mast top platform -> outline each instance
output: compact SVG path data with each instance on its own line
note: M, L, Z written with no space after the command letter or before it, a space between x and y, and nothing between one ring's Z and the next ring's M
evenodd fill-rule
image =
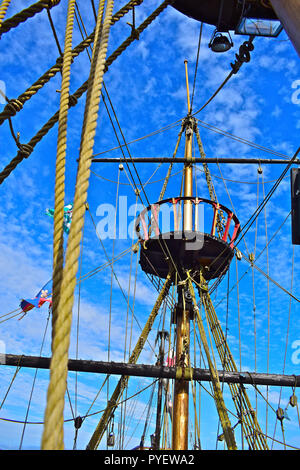
M234 243L240 232L240 223L234 213L226 207L214 201L196 197L178 197L163 200L149 206L142 211L136 221L136 232L141 243L140 264L144 272L163 278L167 277L170 267L174 264L179 274L183 274L187 270L191 270L195 273L202 271L204 278L209 281L224 274L227 270L234 254ZM191 230L184 230L184 211L181 207L187 203L191 203L193 210Z

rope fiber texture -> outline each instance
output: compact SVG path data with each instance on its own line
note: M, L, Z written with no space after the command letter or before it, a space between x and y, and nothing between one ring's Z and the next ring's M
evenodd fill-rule
M59 72L62 70L63 59L60 55L57 59L55 64L51 67L42 75L27 89L16 98L10 100L0 114L0 125L7 119L13 116L22 109L24 104L42 88L52 78ZM72 60L79 56L81 52L88 48L94 42L95 31L94 31L77 45L72 51ZM135 6L140 4L142 0L132 0L119 10L112 18L111 25L113 25L118 21Z
M45 415L45 423L42 441L42 450L60 450L64 448L63 437L63 422L64 400L66 389L68 366L68 355L74 298L74 293L80 253L80 248L89 180L95 134L104 72L114 0L107 0L104 20L103 22L105 0L101 0L99 6L90 76L88 84L80 153L73 208L73 213L66 254L66 260L62 280L52 345L52 357L50 369L50 381L48 389L47 404Z
M57 122L59 117L59 111L57 111L43 126L31 140L27 144L23 144L22 147L11 161L0 173L0 186L3 182L18 165L18 164L22 162L24 158L28 158L33 151L35 147ZM131 35L107 58L105 65L105 73L108 68L126 49L135 39L136 41L135 35ZM172 0L165 0L139 27L137 30L139 34L147 28L168 5L172 3ZM87 91L88 85L88 79L76 91L70 98L69 106L75 106L79 98ZM30 92L32 95L34 85L24 93ZM43 76L44 77L48 74L54 68L50 68ZM87 47L91 43L87 41L85 47ZM40 83L37 88L41 88ZM0 113L0 125L1 123L1 115ZM61 65L60 67L57 71L61 69ZM37 89L36 90L33 94L36 93ZM117 13L113 18L118 14Z
M9 18L3 22L0 31L0 37L3 33L7 32L13 28L17 27L20 23L25 22L27 19L32 17L39 13L44 9L49 9L59 4L61 0L42 0L32 5L13 16L13 17ZM10 1L2 3L10 3Z
M121 396L128 384L129 376L122 376L117 385L97 426L93 434L87 447L87 450L95 450L99 445L109 422L117 406ZM129 361L131 365L136 363L143 348L157 316L162 303L168 294L172 281L173 272L171 270L168 275L151 312L140 336L130 356Z
M66 159L67 137L67 123L69 104L69 97L70 77L72 58L72 41L74 22L76 0L69 0L68 9L63 60L62 78L58 127L57 155L56 162L55 197L54 224L53 247L53 282L52 325L52 337L54 336L54 332L60 288L62 277L64 252L63 247L63 233L65 186L65 169Z
M5 18L6 12L10 4L11 0L3 0L0 6L0 30L1 32L4 16Z

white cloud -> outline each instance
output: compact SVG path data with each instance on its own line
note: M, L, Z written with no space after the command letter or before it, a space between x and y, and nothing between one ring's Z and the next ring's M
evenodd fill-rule
M190 87L193 83L200 25L169 7L114 64L104 78L126 140L137 138L186 115L186 97L184 59L188 60ZM52 238L53 222L43 214L46 207L53 207L57 126L17 168L1 186L0 283L1 315L18 307L20 298L33 296L52 275ZM261 40L257 37L250 63L244 64L238 74L230 80L218 95L197 117L230 133L290 155L295 150L299 125L298 108L291 104L291 82L299 76L299 68L289 42ZM110 273L109 268L82 284L81 291L78 356L84 359L106 360L108 356L108 326L111 309L111 360L123 361L127 315L127 303L113 278L113 302L110 310ZM0 57L4 65L0 79L6 82L8 97L15 97L55 62L58 53L45 11L1 38L2 49ZM235 48L223 55L214 54L207 46L214 28L204 25L194 100L194 111L201 107L226 77L238 48L244 37L234 37ZM1 324L1 336L9 353L38 355L47 319L47 311L46 307L39 310L33 310L20 321L13 319ZM24 110L13 118L14 129L20 132L22 142L26 142L58 108L60 80L60 73L48 85L24 105ZM243 224L257 207L257 174L257 167L252 165L221 165L223 176L234 181L225 181L238 216ZM272 285L271 320L271 369L275 372L281 369L284 345L289 298ZM254 365L254 325L251 269L240 284L242 363L251 371ZM69 114L66 190L68 201L73 198L85 96ZM290 286L291 261L290 228L288 224L270 246L270 275L286 287ZM204 129L200 128L206 156L265 156L262 151ZM257 344L258 364L262 371L266 364L267 337L266 278L255 272ZM1 416L23 419L32 382L32 372L22 370ZM130 148L133 156L172 155L178 135L178 127L151 139L141 140ZM266 207L269 239L289 211L289 178L282 183ZM156 290L140 270L136 287L135 315L142 327L157 297ZM107 261L89 220L86 224L83 269L84 273ZM115 201L117 185L93 178L90 185L88 199L93 212L99 203ZM102 102L94 150L100 152L117 145L117 141ZM102 377L80 375L78 411L85 412L100 386ZM49 372L40 372L29 417L40 420L43 416ZM237 358L239 353L236 289L230 294L228 339ZM73 62L71 87L74 91L88 77L89 61L86 54ZM109 46L109 54L129 35L130 27L125 23L133 18L130 14L112 29ZM16 147L6 125L1 127L2 167L16 154ZM113 265L126 297L128 292L130 255ZM64 35L66 4L62 3L51 11L62 45ZM4 423L0 445L10 446L20 431L20 426ZM80 439L81 449L86 444L99 419L97 414L85 422ZM26 433L25 447L40 446L40 430L31 426ZM77 312L78 290L76 289L70 357L76 356ZM136 19L138 24L159 4L154 0L136 8ZM89 2L79 2L89 33L95 25ZM117 167L104 164L93 169L108 179L117 180ZM231 207L222 179L213 178L219 201ZM257 252L265 246L264 217L262 212L258 222ZM282 167L264 167L264 180L275 180L282 171ZM156 201L162 185L163 181L158 185L148 185L146 189L150 202ZM180 176L169 181L168 194L178 196L181 181ZM141 362L153 363L156 359L149 344L140 358ZM145 165L136 166L144 182L153 172L153 167ZM66 440L70 449L73 444L74 426L66 423ZM12 377L12 370L4 369L2 397ZM8 16L26 6L28 2L11 2ZM217 310L222 326L226 324L226 307L223 302ZM198 196L207 191L202 172L198 176ZM249 249L253 249L255 230L254 225L245 238ZM135 343L141 331L134 318L131 345ZM143 409L148 397L141 396L137 402L136 417ZM226 294L226 280L218 286L216 301ZM103 409L107 398L105 389L94 408ZM50 354L50 324L43 353ZM71 395L74 400L74 374L69 374ZM129 308L128 312L127 347L131 328L131 312ZM116 245L115 254L128 246L125 240ZM240 275L250 266L242 260L239 267ZM134 382L132 390L137 391L144 385L144 381ZM73 44L82 41L77 26ZM230 282L234 285L235 269L234 263L230 272ZM132 187L121 188L135 200ZM134 283L133 275L129 298L132 307ZM266 270L266 257L261 257L258 265ZM220 176L217 166L210 165L211 173ZM112 244L106 240L108 256L112 256ZM294 320L292 334L296 336L300 330ZM156 331L156 324L149 340L153 347ZM297 305L293 303L292 318L297 318ZM278 396L275 392L269 397L274 405ZM159 175L163 179L167 168L163 166ZM66 401L66 418L72 415ZM299 274L295 266L295 287L298 281ZM117 379L113 378L110 387L112 391ZM263 195L259 186L259 201ZM182 156L182 145L177 155ZM118 150L113 156L122 156Z

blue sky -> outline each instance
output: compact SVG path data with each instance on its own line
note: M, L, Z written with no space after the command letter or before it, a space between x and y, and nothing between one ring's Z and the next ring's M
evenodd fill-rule
M200 24L169 7L113 64L105 75L105 83L127 143L174 123L168 130L129 145L132 157L172 157L182 119L187 114L184 63L187 58L191 88L194 77ZM269 158L273 156L260 148L264 147L290 158L299 146L300 113L295 94L295 84L300 78L299 57L283 31L277 39L255 38L251 59L202 112L197 114L199 129L207 157L244 157ZM21 299L33 297L52 276L52 220L44 214L47 207L54 207L54 191L57 130L56 125L36 148L32 155L21 163L1 186L0 283L1 315L16 309ZM247 260L238 261L238 278L246 272L239 285L239 311L237 306L236 263L233 259L229 277L230 293L227 313L227 275L212 296L221 324L227 328L229 345L239 366L240 350L243 370L255 371L264 372L267 367L268 321L268 286L266 277L257 270L252 271ZM80 313L78 358L107 361L109 312L112 318L110 360L122 361L127 323L129 344L131 311L110 271L106 269L82 283L80 292L76 291L70 357L75 358L78 307ZM55 63L58 53L45 10L1 38L0 60L2 65L0 79L9 98L15 98ZM284 165L264 166L257 186L257 165L212 165L210 169L219 201L235 211L243 226L266 194L284 169ZM270 348L269 372L299 374L299 364L294 353L300 337L299 305L270 280L269 285ZM234 48L225 54L215 54L207 47L214 28L204 24L194 99L194 110L199 109L227 76L235 54L245 38L233 35ZM290 218L269 245L257 261L257 266L287 290L291 290L293 253L294 251L293 292L297 298L299 284L298 247L291 244ZM286 176L259 217L238 247L245 254L255 252L257 256L266 245L266 224L268 241L280 226L290 211L290 181ZM0 339L7 353L39 355L48 315L45 308L33 310L22 320L14 319L1 323ZM15 132L20 132L20 142L26 143L59 108L60 75L58 74L36 94L12 120ZM129 299L140 325L144 324L156 297L156 291L129 253L113 265L119 281L127 297L131 261L132 276ZM98 223L97 209L102 203L115 205L118 174L118 164L93 163L87 201L93 218ZM66 204L73 200L85 97L69 112L66 190ZM35 371L21 369L0 412L0 418L24 421ZM88 213L84 233L82 275L107 261ZM149 390L127 404L131 417L127 424L128 449L139 443L148 405ZM202 389L201 440L203 448L216 448L217 416L212 401ZM84 416L102 383L104 376L78 374L77 414ZM138 164L137 168L143 184L153 177L145 187L150 203L158 200L168 166ZM31 422L43 422L48 382L48 371L38 371L28 417ZM101 101L94 154L115 148L118 144L104 106ZM19 449L23 425L1 420L0 449ZM88 78L89 58L85 52L72 63L71 88L72 93ZM1 163L3 168L16 154L16 147L6 121L0 131ZM108 56L130 34L129 15L111 29ZM300 447L299 426L295 409L289 408L290 421L285 421L285 437L288 445ZM27 424L22 443L22 449L39 449L42 430L41 424ZM67 2L63 1L50 11L62 46L63 44ZM268 435L273 436L280 389L269 388ZM84 449L99 419L99 414L86 419L78 435L77 447ZM105 239L104 245L109 257L130 247L132 240ZM136 197L123 171L120 175L119 196L127 198L128 207L135 205ZM165 197L179 195L182 165L176 163ZM140 24L161 2L146 0L136 11L136 23ZM90 3L79 0L78 4L88 32L92 32L94 21ZM14 373L14 368L1 367L0 398L4 396ZM199 165L196 172L197 194L205 198L209 196L202 169ZM128 391L128 397L152 382L148 379L133 379ZM73 423L65 423L65 446L72 449L74 436ZM138 362L154 363L156 358L148 344ZM28 2L17 0L8 8L7 18L24 8ZM100 411L105 405L108 391L105 387L91 411ZM74 410L75 374L69 373L68 388ZM255 144L256 148L215 132L216 128ZM265 431L265 401L259 396L259 416ZM42 353L50 356L50 323ZM132 345L141 330L133 318L132 329ZM290 389L282 391L281 406L285 407L291 393ZM82 40L76 25L73 41L74 46ZM233 411L228 390L225 386L225 398L228 408ZM159 325L157 321L150 338L152 348ZM73 417L66 399L65 420ZM104 154L113 157L123 156L118 149ZM277 425L276 439L282 441L281 427ZM111 377L108 390L113 390L116 379ZM134 278L136 266L138 275L134 298ZM183 156L184 148L181 144L177 156ZM256 403L253 391L249 386L249 394ZM116 12L123 2L115 2ZM110 290L114 299L110 305Z

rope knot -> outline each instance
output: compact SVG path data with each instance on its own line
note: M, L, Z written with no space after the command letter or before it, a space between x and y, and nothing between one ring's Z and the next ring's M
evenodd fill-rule
M78 102L77 98L73 95L70 95L69 98L69 106L76 106L77 102Z
M253 37L248 41L246 41L241 45L239 49L239 53L235 55L236 59L235 63L231 63L232 71L235 75L238 72L244 62L249 62L251 58L250 53L254 50L254 46L252 42L253 38Z
M29 156L33 151L33 147L29 144L20 144L19 150L17 154L23 158L28 158Z
M56 61L56 65L60 67L62 67L63 63L63 56L59 56Z
M139 40L140 34L139 36L139 31L133 27L132 26L131 35L135 40Z
M51 8L59 4L60 2L60 0L48 0L48 8Z
M13 116L23 108L23 104L20 100L16 99L11 99L6 105L4 109L6 111L12 116Z

